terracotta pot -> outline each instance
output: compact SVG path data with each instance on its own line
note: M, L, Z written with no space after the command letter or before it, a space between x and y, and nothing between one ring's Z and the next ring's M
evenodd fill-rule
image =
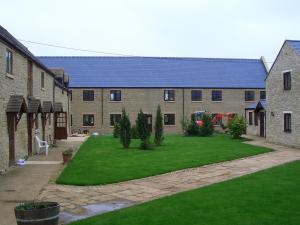
M66 154L62 153L63 159L63 163L66 164L71 160L72 156L72 154Z

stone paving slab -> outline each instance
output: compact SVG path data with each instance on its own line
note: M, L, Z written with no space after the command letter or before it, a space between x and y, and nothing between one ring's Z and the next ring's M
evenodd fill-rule
M40 200L58 201L62 207L62 212L70 215L74 214L73 219L78 215L85 214L87 206L93 204L103 205L108 204L122 202L124 207L145 202L165 196L172 195L179 192L190 190L231 179L256 172L262 170L293 161L300 160L300 150L280 146L267 143L263 140L249 142L250 144L272 148L273 152L258 155L226 162L218 163L195 168L186 169L155 176L134 180L113 184L94 186L76 186L49 184L44 188L39 196ZM73 218L69 217L69 220L63 220L63 222L68 222ZM86 212L86 217L90 215ZM84 216L79 217L84 219Z

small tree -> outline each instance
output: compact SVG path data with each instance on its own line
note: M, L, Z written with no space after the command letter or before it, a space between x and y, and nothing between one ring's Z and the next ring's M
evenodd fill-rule
M128 148L130 146L131 140L131 126L129 118L125 111L125 110L123 107L122 114L120 122L120 140L123 145L124 148Z
M115 138L119 138L120 136L120 125L117 121L114 125L113 132L113 137Z
M233 136L232 137L236 139L241 137L241 135L246 133L246 122L244 117L240 116L234 116L230 121L228 126L229 130L229 134Z
M191 122L189 124L187 128L187 134L190 136L195 136L199 135L199 127L196 121L196 119L195 114L192 114L191 118Z
M164 138L163 135L163 118L161 113L161 109L159 105L158 105L156 114L155 129L155 143L157 146L161 145L162 142Z
M202 120L202 126L200 128L200 135L203 136L210 136L212 135L214 131L214 127L212 123L212 119L210 115L204 114L203 113Z
M141 139L141 143L140 148L143 149L149 149L150 145L149 142L150 134L151 136L148 124L146 115L140 109L140 113L139 111L136 122L138 134L140 139Z
M139 139L138 131L137 130L137 126L136 125L132 125L131 130L131 138L134 139Z

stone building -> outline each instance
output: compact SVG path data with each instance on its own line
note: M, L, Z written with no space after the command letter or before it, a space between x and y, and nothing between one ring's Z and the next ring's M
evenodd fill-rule
M266 80L267 101L266 128L266 134L267 141L289 146L300 147L300 80L300 41L286 40L280 50Z
M52 142L57 134L56 130L57 124L62 125L56 122L57 118L63 113L66 117L66 121L69 110L69 103L68 99L69 91L65 83L55 79L56 74L49 69L23 45L6 30L0 26L0 120L1 124L0 129L0 171L5 170L9 165L13 165L17 159L23 158L36 152L35 135L41 136L39 138Z
M115 122L120 118L123 106L129 115L131 122L135 123L137 113L141 108L148 116L148 121L151 127L154 125L156 108L160 104L164 119L164 131L176 133L181 132L181 121L183 117L191 118L191 114L197 111L205 111L214 115L221 113L236 113L244 116L244 110L248 104L258 101L265 92L265 84L264 80L267 73L263 59L230 59L184 58L148 57L40 57L39 59L49 67L62 67L71 76L70 83L70 88L72 92L72 132L98 132L102 134L111 133Z

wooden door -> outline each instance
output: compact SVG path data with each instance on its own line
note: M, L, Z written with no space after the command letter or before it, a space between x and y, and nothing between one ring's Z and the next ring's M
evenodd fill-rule
M260 136L263 137L265 136L265 113L263 112L259 112L260 124Z
M27 114L27 128L28 144L28 155L31 156L32 154L33 147L32 142L32 127L33 121L32 114Z
M55 124L55 128L54 135L55 139L67 139L67 112L62 112L60 113L55 113L54 117L56 118L54 120Z
M7 116L7 125L8 129L9 143L9 166L11 166L15 164L15 115L11 113L10 112Z

